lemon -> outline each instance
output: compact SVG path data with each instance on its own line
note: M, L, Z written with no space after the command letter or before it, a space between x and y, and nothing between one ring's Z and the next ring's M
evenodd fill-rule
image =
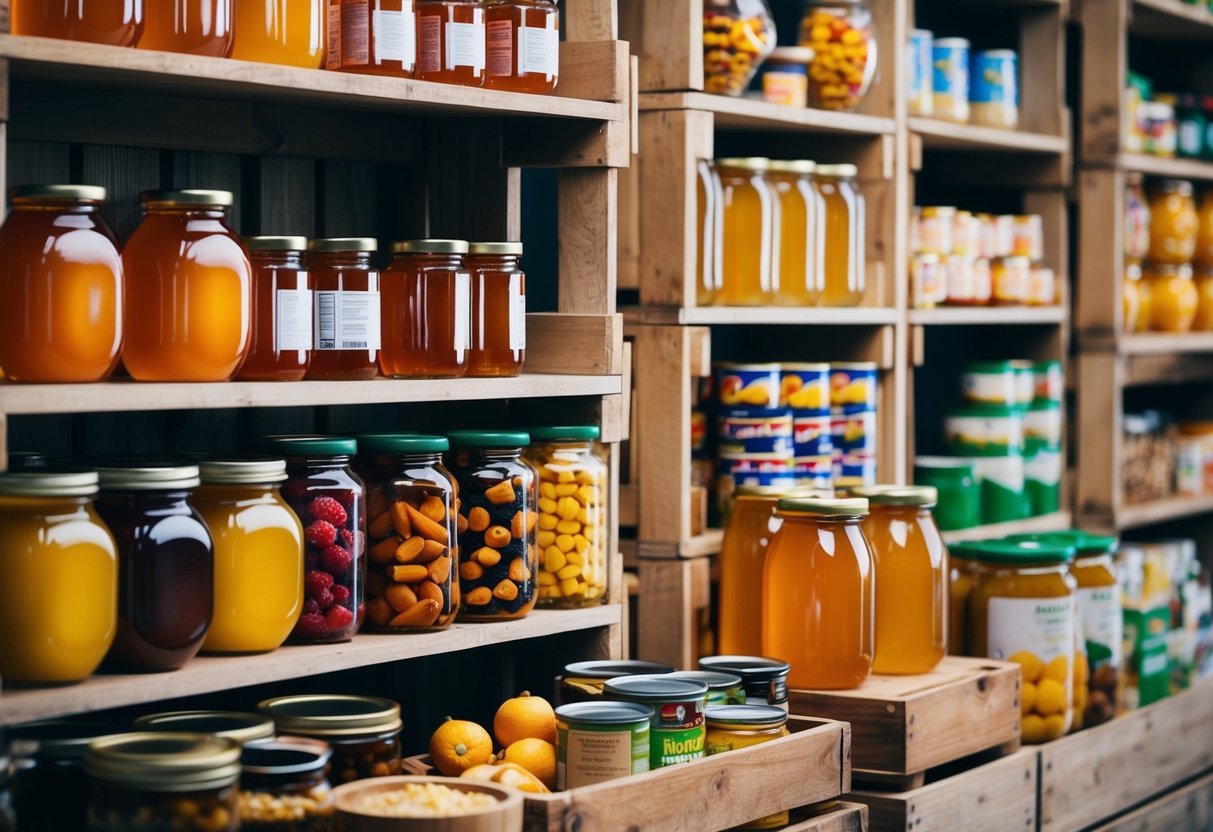
M1065 715L1061 714L1048 716L1044 720L1044 732L1046 741L1059 738L1065 733L1066 725Z
M1023 682L1021 689L1021 714L1025 715L1032 711L1037 698L1037 686L1030 682Z
M1035 714L1030 714L1023 717L1021 721L1021 737L1024 742L1031 743L1039 743L1045 740L1045 732L1046 728L1045 719Z
M1018 651L1009 657L1009 661L1019 664L1021 668L1024 682L1029 682L1034 683L1038 681L1044 666L1042 660L1034 654L1029 651Z
M1067 654L1055 658L1044 668L1043 679L1050 679L1064 684L1070 674L1070 658Z
M1041 680L1038 686L1035 707L1036 712L1043 715L1048 715L1064 713L1067 707L1066 687L1060 682L1048 678Z

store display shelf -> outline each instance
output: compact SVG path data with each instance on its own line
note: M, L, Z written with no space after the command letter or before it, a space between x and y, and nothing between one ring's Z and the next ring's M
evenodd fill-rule
M641 111L687 109L714 113L716 129L742 131L778 131L854 135L893 135L896 131L895 119L862 114L796 107L769 103L755 97L732 97L699 92L662 92L641 94L639 106Z
M1206 181L1213 181L1213 162L1192 159L1163 157L1137 153L1122 153L1113 157L1095 157L1088 160L1093 166L1111 165L1127 171L1135 171L1150 176Z
M615 626L621 622L621 605L610 604L581 610L537 610L522 619L480 624L455 624L445 631L410 634L361 634L345 644L289 645L264 655L198 656L178 671L154 675L96 675L77 685L51 688L5 689L0 695L0 725L172 699L405 660L548 636L553 634Z
M1062 324L1067 318L1067 309L1062 306L1040 307L943 307L932 309L913 309L908 312L909 323L913 325L995 325L1006 324L1045 325Z
M1195 333L1145 333L1122 337L1121 342L1121 352L1128 355L1139 355L1213 352L1213 332Z
M966 541L996 539L1010 535L1055 531L1072 528L1072 515L1068 510L1017 521L980 526L966 529L943 532L944 543L953 543Z
M1213 512L1213 496L1206 495L1197 497L1176 496L1140 504L1122 506L1117 516L1115 525L1118 530L1128 530Z
M897 323L899 310L882 307L739 307L705 306L701 307L653 307L631 308L623 310L626 323L672 325L806 325L873 326L882 326Z
M1069 152L1070 144L1068 137L966 124L960 124L929 118L914 117L909 119L909 129L920 137L924 148L931 150L943 150L985 152L1012 152L1059 155Z
M1189 40L1213 39L1213 16L1202 4L1186 3L1181 0L1133 0L1129 24L1131 33L1158 38Z

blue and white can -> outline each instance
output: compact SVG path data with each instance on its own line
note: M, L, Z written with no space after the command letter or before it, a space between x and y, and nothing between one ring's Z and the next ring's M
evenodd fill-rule
M969 76L970 60L970 42L963 38L943 38L932 41L932 79L934 117L952 122L967 123L969 118L970 80Z
M932 46L933 34L930 30L920 29L913 29L910 34L907 53L909 85L908 107L910 115L915 116L929 117L933 115Z
M1018 125L1019 94L1018 89L1018 54L1012 50L999 49L974 53L971 63L971 116L973 123L1005 129L1015 129Z

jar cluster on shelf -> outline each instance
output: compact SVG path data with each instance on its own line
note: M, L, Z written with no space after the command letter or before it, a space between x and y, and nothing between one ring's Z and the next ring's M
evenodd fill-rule
M916 308L927 309L942 305L957 306L1051 306L1058 303L1056 277L1053 269L1044 264L1043 221L1041 215L1000 215L972 212L949 206L915 206L910 221L910 271L912 302Z
M290 3L266 3L255 0L182 0L170 5L133 0L123 3L52 4L37 0L13 0L12 30L15 34L68 39L144 49L406 78L520 92L549 93L556 89L559 72L559 15L555 0L389 0L372 4L365 0L300 0Z
M1213 495L1213 420L1177 420L1172 412L1145 410L1125 413L1123 419L1123 491L1125 504L1135 505L1162 500L1175 496L1194 497Z
M8 685L80 682L99 667L122 672L176 670L198 653L241 654L270 652L286 642L346 642L362 627L391 633L443 629L455 619L479 621L524 617L535 605L574 608L605 603L608 578L607 467L594 425L512 431L453 431L447 437L410 434L366 434L355 437L268 437L251 445L261 456L220 457L199 462L149 458L102 459L86 467L52 464L36 454L13 455L10 472L0 475L0 536L11 553L0 572L14 586L88 585L90 593L27 594L0 613L11 635L0 648L0 675Z
M1168 157L1213 160L1213 96L1198 95L1188 92L1155 92L1152 80L1131 70L1127 74L1125 93L1125 117L1122 141L1125 151Z
M936 38L930 30L913 29L908 44L908 111L911 116L931 117L945 121L1012 130L1019 126L1018 53L1008 49L995 49L970 53L970 41L958 37Z
M21 186L10 191L12 210L0 228L0 273L10 295L0 315L0 370L9 381L34 383L102 381L120 365L136 381L186 382L335 380L509 376L520 375L525 358L526 292L521 243L426 239L395 242L391 263L381 271L375 264L379 242L374 238L239 237L228 222L232 193L212 190L153 191L142 194L144 218L122 249L98 212L107 192L96 185Z

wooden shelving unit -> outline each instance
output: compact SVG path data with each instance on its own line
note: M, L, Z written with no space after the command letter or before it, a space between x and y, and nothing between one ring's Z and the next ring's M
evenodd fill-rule
M943 536L945 543L980 540L989 540L1015 534L1033 534L1068 529L1073 527L1072 515L1067 509L1058 512L1017 521L979 526L967 529L944 532Z

